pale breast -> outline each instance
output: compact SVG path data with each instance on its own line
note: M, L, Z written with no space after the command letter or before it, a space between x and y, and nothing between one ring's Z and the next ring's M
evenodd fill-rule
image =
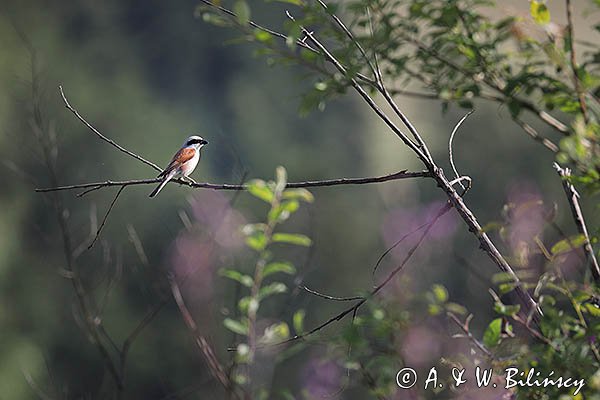
M189 160L182 164L182 166L178 169L180 170L180 174L187 177L188 176L193 172L197 165L200 159L200 151L197 150L194 156Z

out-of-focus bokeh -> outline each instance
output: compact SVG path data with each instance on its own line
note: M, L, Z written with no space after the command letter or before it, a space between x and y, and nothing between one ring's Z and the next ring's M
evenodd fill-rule
M36 65L43 121L56 132L58 181L62 184L154 177L157 172L98 139L64 107L57 88L61 84L72 105L106 136L160 165L166 164L188 134L199 134L211 141L192 177L198 181L238 183L245 178L272 178L276 165L286 166L290 181L380 175L404 169L419 170L420 164L353 93L303 117L297 113L305 82L303 69L267 66L250 45L237 42L237 33L209 25L194 16L195 1L4 1L0 6L0 206L0 399L30 399L45 393L51 398L99 398L109 384L99 353L81 328L73 286L65 273L63 243L51 197L33 190L51 184L32 125L32 65ZM223 267L253 268L253 254L245 250L237 229L245 223L265 220L266 205L245 193L202 191L170 184L154 199L147 198L152 186L131 186L123 191L95 246L77 259L87 288L94 289L103 326L119 347L151 307L170 295L167 274L190 275L181 290L203 334L210 339L224 365L231 358L226 348L235 342L221 321L235 309L233 285L216 273ZM381 253L402 235L430 219L446 199L431 181L414 179L371 185L311 189L316 202L300 210L288 224L289 229L305 233L315 241L311 250L279 251L295 263L306 286L341 297L368 290L373 286L372 268ZM477 102L476 113L467 120L455 141L454 156L459 170L474 180L466 200L483 224L499 219L503 204L538 199L559 204L559 220L566 231L573 232L551 154L527 137L511 120L506 108ZM173 301L169 301L136 339L127 358L125 399L220 398L222 391L210 375ZM450 297L476 313L475 328L483 326L493 303L487 291L491 274L497 272L455 212L444 215L402 275L417 294L440 282L448 288ZM266 384L299 392L304 388L315 396L336 394L347 372L326 359L316 343L273 370L267 356L261 378ZM400 105L425 136L433 152L448 171L447 140L462 111L454 109L443 115L435 101L399 98ZM85 242L104 215L118 189L110 187L76 198L76 192L61 192L75 246ZM426 316L408 331L401 353L415 365L425 366L454 344L449 332L427 322ZM307 328L331 317L342 305L292 290L275 298L265 312L288 319L294 309L305 308ZM541 217L527 214L514 221L514 244L527 239ZM259 3L255 13L266 25L284 9ZM390 269L405 253L410 241L380 267ZM364 391L351 386L341 397L363 399ZM400 286L390 286L383 295L401 299ZM515 0L513 8L494 12L528 12ZM322 335L335 335L340 326L333 324ZM598 39L584 30L581 38ZM557 137L540 125L540 132Z

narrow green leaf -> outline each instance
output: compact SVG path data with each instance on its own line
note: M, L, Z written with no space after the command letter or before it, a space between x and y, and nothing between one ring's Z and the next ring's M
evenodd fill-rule
M287 290L287 286L284 284L280 282L275 282L261 288L259 292L259 300L261 300L272 295L276 294L285 293Z
M297 334L300 334L304 332L304 325L305 311L303 310L299 310L294 313L293 318L293 325L294 329Z
M261 343L276 343L286 339L290 337L290 331L288 325L284 322L278 322L266 328L260 340Z
M255 231L254 233L246 237L246 244L251 248L259 252L265 249L265 248L267 244L267 239L264 233L265 232Z
M445 306L446 310L455 314L463 315L467 314L467 309L463 306L459 304L452 302L450 302L445 304Z
M551 249L551 253L555 256L561 254L566 253L583 246L586 242L585 236L583 234L579 234L566 239L561 240L553 245Z
M299 207L299 202L296 200L290 200L282 203L277 207L270 210L268 217L269 221L276 221L281 222L287 220L291 214L295 212Z
M224 326L231 331L238 334L243 335L247 335L248 329L247 325L239 321L228 318L227 317L224 321Z
M263 43L268 43L272 41L273 39L272 35L268 32L258 29L254 30L254 35L257 40Z
M500 302L496 302L494 306L494 310L498 313L507 316L512 316L516 315L519 311L520 309L520 305L506 305Z
M432 287L432 291L437 302L441 303L445 303L448 299L448 294L447 289L443 286L439 284L434 284Z
M252 287L254 282L251 276L243 274L238 271L231 269L221 269L218 273L222 276L238 282L243 285L247 287Z
M274 194L270 187L262 180L255 179L248 182L248 191L254 196L270 204L273 200Z
M236 0L233 5L233 12L235 13L239 23L243 25L247 25L250 18L250 8L248 4L245 0Z
M294 265L289 262L272 262L265 266L263 273L263 277L265 278L270 275L280 272L292 275L296 272Z
M548 8L544 2L537 0L532 0L530 4L530 13L536 23L543 25L549 23L551 18Z
M302 188L298 188L296 189L289 189L285 190L282 197L285 199L302 200L308 203L312 203L314 201L314 197L311 192L306 189Z
M312 242L310 238L305 235L301 234L283 233L275 233L272 238L273 242L293 244L295 245L306 246L306 247L310 246Z

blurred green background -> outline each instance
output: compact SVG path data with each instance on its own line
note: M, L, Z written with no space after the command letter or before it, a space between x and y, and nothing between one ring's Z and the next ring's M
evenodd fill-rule
M301 92L312 82L300 68L268 67L249 45L230 43L237 34L205 24L194 16L195 1L3 1L0 7L0 173L3 188L0 197L0 399L38 399L40 390L52 398L101 398L108 380L96 349L81 330L72 284L61 273L64 266L61 237L50 197L33 190L51 184L32 127L32 57L17 31L23 32L34 47L38 62L44 120L56 127L60 184L116 179L152 178L156 172L99 140L64 108L57 87L62 84L70 102L99 130L122 145L163 166L188 135L199 134L211 141L193 177L198 181L237 183L245 176L269 179L278 165L286 166L291 181L386 174L402 169L419 170L421 166L353 94L303 118L298 113ZM147 199L152 186L134 186L123 191L95 247L77 260L88 288L95 288L96 300L101 305L107 284L112 286L100 319L119 346L148 310L168 294L167 272L199 266L182 291L203 333L211 340L225 364L233 337L222 326L223 315L232 312L234 288L215 271L232 263L240 268L252 268L253 258L231 237L242 222L264 220L265 205L243 192L236 198L235 213L227 208L232 192L213 192L168 185L155 200ZM313 289L342 296L367 290L372 286L371 268L381 253L403 233L424 222L445 198L429 180L405 180L374 185L312 189L317 201L294 216L287 227L313 237L314 248L281 253L295 262L305 283ZM456 138L455 157L459 170L475 182L466 200L483 224L499 218L502 206L510 199L531 196L558 203L561 224L567 232L573 232L551 155L530 139L511 121L507 110L482 102ZM211 378L172 300L167 304L133 344L126 365L126 399L220 398L221 390ZM417 294L437 282L447 285L451 298L478 314L475 327L484 324L492 302L487 291L488 278L496 271L457 216L449 212L403 273ZM452 127L462 115L456 108L443 115L435 101L400 99L400 104L431 145L431 150L448 172L447 141ZM89 238L91 220L102 218L116 192L114 187L77 198L74 192L63 192L71 232L77 246ZM274 371L265 363L266 384L301 391L322 348L311 345ZM278 297L267 311L285 319L297 308L306 308L309 328L326 319L343 306L295 291ZM265 23L280 18L282 8L259 3L254 14ZM361 389L350 387L341 398L364 398ZM334 324L324 334L334 336L339 327ZM438 339L451 346L450 334ZM136 248L136 235L147 259ZM540 125L540 132L557 138ZM585 205L591 219L593 205Z

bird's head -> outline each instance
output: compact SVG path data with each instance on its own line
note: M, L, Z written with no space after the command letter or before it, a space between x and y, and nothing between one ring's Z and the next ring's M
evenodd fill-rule
M184 143L184 147L189 147L202 148L203 146L208 144L209 142L201 137L196 135L191 135L193 136L188 137Z

